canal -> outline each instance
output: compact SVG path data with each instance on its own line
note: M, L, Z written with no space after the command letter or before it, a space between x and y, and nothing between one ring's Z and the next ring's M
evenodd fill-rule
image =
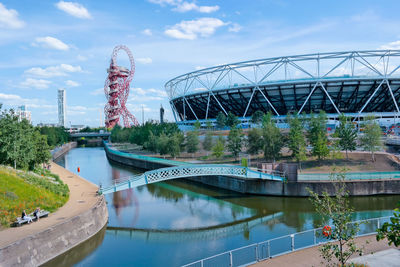
M44 265L47 266L179 266L206 257L232 249L284 235L317 227L319 220L307 198L297 198L250 196L210 187L184 180L174 180L144 186L137 188L106 195L109 217L108 226L90 239ZM103 148L77 148L72 150L56 162L74 173L80 167L79 175L96 184L108 185L114 180L140 173L141 171L110 163L107 159ZM352 197L351 202L355 209L354 220L390 215L400 196L373 196L371 197Z

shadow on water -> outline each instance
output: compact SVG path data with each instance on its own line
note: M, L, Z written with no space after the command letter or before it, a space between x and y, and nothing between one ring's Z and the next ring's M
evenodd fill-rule
M95 251L100 245L103 242L107 227L105 226L96 234L89 239L83 242L77 246L73 248L42 265L42 267L65 266L72 266L78 263Z

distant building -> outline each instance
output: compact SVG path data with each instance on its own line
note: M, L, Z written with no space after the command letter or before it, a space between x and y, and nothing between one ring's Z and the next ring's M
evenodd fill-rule
M24 105L20 106L19 106L16 111L16 115L18 116L18 121L22 121L24 119L28 120L30 124L31 122L31 112L26 110L26 106Z
M58 123L38 123L37 126L40 127L55 127L59 126Z
M58 92L58 112L59 126L67 127L66 126L66 90L64 89L59 89Z
M160 111L160 122L161 124L164 123L164 109L161 104Z

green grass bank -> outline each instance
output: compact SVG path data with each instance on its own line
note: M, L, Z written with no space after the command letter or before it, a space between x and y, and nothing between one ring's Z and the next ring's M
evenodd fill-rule
M46 170L35 170L35 172L28 172L20 170L15 170L10 167L0 165L0 228L9 227L12 222L16 220L16 217L19 217L24 209L29 213L33 212L36 207L52 212L56 210L67 202L69 195L69 191L68 186L61 181L57 175L53 174Z

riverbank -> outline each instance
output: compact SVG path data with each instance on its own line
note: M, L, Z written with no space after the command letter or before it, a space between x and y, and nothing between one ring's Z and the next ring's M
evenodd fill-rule
M294 267L313 266L324 266L321 263L322 258L320 257L319 246L309 248L300 250L280 256L263 261L250 266L256 267L273 266L290 266ZM376 234L355 238L357 245L361 247L364 246L364 255L367 255L392 248L395 248L395 245L389 246L387 240L376 241ZM358 257L360 255L356 254L351 257L351 259Z
M70 190L70 194L68 202L62 207L55 212L37 222L17 228L12 228L0 231L0 266L12 266L17 265L36 266L42 264L63 253L75 246L88 239L102 229L107 222L108 217L108 213L104 197L96 194L98 187L92 183L82 178L54 163L51 163L51 171L59 176L62 181L67 184Z
M321 196L325 192L332 196L336 195L336 190L334 184L329 179L329 174L324 175L328 177L318 177L312 176L313 179L297 180L280 181L267 179L240 178L217 174L213 175L190 177L188 176L184 178L203 184L246 194L299 197L310 197L309 189ZM365 196L395 194L400 194L400 180L398 172L388 173L378 173L371 173L368 177L360 177L356 179L346 180L346 188L349 192L349 196ZM104 148L108 159L117 163L146 170L151 170L173 166L184 166L188 164L187 162L182 162L151 157L118 151L105 141ZM350 175L357 175L355 172Z

